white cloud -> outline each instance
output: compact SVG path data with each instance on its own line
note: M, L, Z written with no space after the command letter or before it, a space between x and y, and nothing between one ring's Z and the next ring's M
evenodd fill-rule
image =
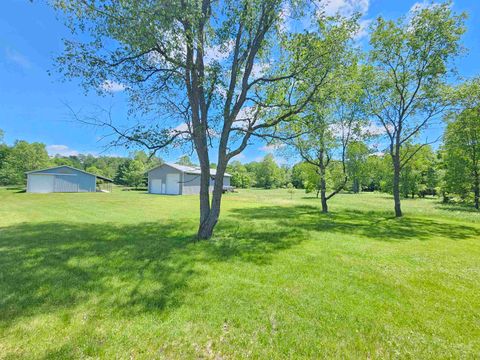
M235 44L234 40L229 40L227 43L218 45L209 46L205 50L204 60L206 64L210 64L214 61L220 62L223 60L227 59L233 50Z
M265 145L259 148L259 150L269 153L273 153L275 151L281 149L285 147L285 144L281 143L277 143L279 144L273 144Z
M120 92L124 90L125 90L126 86L113 80L106 80L100 85L101 89L107 92L115 93L116 92Z
M270 63L254 63L252 68L251 75L253 79L259 78L260 77L264 75L268 70L270 66Z
M25 69L28 69L32 67L32 65L30 61L27 57L16 50L10 48L6 48L8 49L5 49L5 55L8 60Z
M357 32L354 37L355 40L359 40L367 36L368 34L369 27L373 20L371 19L363 19L359 21L359 28Z
M76 150L70 148L66 145L49 145L45 147L49 155L54 156L58 154L58 155L65 156L75 156L79 154L80 153Z
M339 14L343 16L350 16L357 12L364 14L368 11L370 4L370 0L330 0L324 5L323 9L326 15L332 16L333 15Z
M421 2L417 2L412 5L409 11L411 13L412 13L426 9L430 7L437 6L439 5L428 1L423 1Z
M362 128L362 132L364 135L371 136L377 136L382 135L386 133L385 129L383 125L378 125L372 122L369 123L369 124L363 127Z
M174 130L179 131L188 131L189 129L189 128L188 124L184 123L181 123L181 124L175 127Z

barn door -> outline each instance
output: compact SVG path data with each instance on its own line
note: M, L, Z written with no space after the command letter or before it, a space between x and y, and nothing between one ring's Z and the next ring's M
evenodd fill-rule
M154 194L161 194L162 192L162 180L160 179L152 179L151 182L150 192Z
M50 175L30 174L28 180L28 191L34 193L49 193L54 192L55 175Z
M166 194L174 195L178 195L180 192L179 193L180 174L167 174L166 179Z

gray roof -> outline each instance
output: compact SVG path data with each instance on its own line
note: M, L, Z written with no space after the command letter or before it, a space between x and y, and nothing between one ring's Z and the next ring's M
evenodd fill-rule
M200 167L194 167L176 164L174 163L166 163L159 165L154 168L149 170L150 171L165 165L169 166L183 173L192 174L196 174L200 175L201 171ZM215 176L216 174L216 169L210 169L210 175ZM225 172L224 176L229 177L231 177L231 175Z
M68 168L84 173L90 175L97 177L97 178L111 182L113 182L113 180L109 178L99 175L95 174L79 169L73 167L68 165L61 165L59 166L58 166L47 168L25 172L25 174L38 173L48 170L50 170L67 167Z

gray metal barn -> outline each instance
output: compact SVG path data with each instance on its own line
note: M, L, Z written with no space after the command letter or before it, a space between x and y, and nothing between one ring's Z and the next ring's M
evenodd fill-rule
M191 194L200 194L200 178L201 172L200 168L168 163L164 163L148 171L148 192L154 194L168 194L172 195ZM210 181L210 191L213 191L214 177L216 173L216 169L210 169L211 178ZM224 186L230 186L230 174L225 173L224 178Z
M111 185L114 180L65 165L55 167L27 172L27 192L36 193L69 192L86 192L107 191L111 191Z

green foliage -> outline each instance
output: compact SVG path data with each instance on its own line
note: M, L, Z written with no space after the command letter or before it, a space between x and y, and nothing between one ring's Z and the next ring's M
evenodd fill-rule
M45 168L50 165L50 160L44 144L38 143L30 143L21 140L15 142L13 146L7 150L4 147L3 154L4 158L1 164L0 171L0 184L22 185L26 183L26 177L25 172Z
M308 194L317 190L320 179L317 168L313 165L305 162L298 162L292 169L292 183L298 188L304 188Z
M232 175L231 180L231 185L238 188L247 188L254 185L256 182L254 181L255 173L250 172L246 169L248 168L239 161L232 161L229 165L226 171Z
M346 152L346 169L351 186L351 190L356 193L360 192L367 183L368 179L368 175L367 160L369 156L370 152L368 146L364 142L358 141L353 141L349 143Z
M253 166L253 171L256 177L256 186L261 187L266 189L275 188L285 185L285 171L280 168L275 161L273 154L267 154L262 161L256 164L252 165L250 168Z
M90 166L88 167L87 167L85 171L93 174L105 176L102 171L102 170L98 168L95 166Z
M404 197L413 197L418 196L423 197L426 195L435 195L438 183L437 166L437 157L436 155L430 146L424 146L416 153L412 160L407 163L402 170L401 175L401 191ZM409 148L414 148L417 146L407 145L404 151L409 152Z
M381 191L389 193L393 192L392 191L391 187L392 173L392 169L391 160L388 155L379 155L373 154L368 156L365 163L366 190L371 191Z
M188 155L184 155L180 157L176 163L177 164L187 166L195 166L195 165Z
M369 64L365 69L367 82L369 111L380 123L384 128L389 142L388 147L392 164L392 189L394 200L396 217L402 217L400 197L400 181L401 173L417 150L412 149L410 154L405 154L406 144L412 144L420 135L442 112L449 102L447 86L450 74L456 69L452 66L454 58L462 52L460 39L465 30L465 14L456 15L452 10L450 1L423 7L419 6L412 9L408 16L395 20L389 20L379 17L373 25L370 39ZM405 185L405 179L412 174L403 176Z
M466 109L459 114L451 118L447 125L444 138L444 158L445 168L444 189L447 193L456 194L465 199L470 195L472 191L477 193L477 200L479 195L480 171L480 107L476 108Z
M125 185L130 186L137 188L141 186L146 186L145 178L145 174L146 170L145 166L143 162L139 160L130 160L127 164L123 170L122 176L121 180Z

